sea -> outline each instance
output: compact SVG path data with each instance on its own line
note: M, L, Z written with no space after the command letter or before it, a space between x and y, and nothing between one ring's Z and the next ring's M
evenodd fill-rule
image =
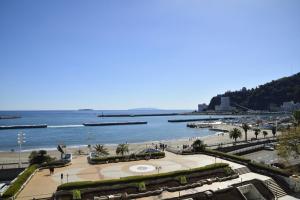
M136 143L150 141L160 141L176 139L184 139L194 137L201 137L215 134L215 132L207 129L195 129L186 127L186 123L169 123L168 119L182 119L205 118L211 117L207 115L187 115L165 116L129 117L97 117L97 115L116 114L150 114L187 112L183 110L71 110L63 111L0 111L0 116L6 115L21 116L21 118L13 119L0 119L0 126L7 125L20 125L47 124L48 128L26 129L20 129L0 130L0 151L17 151L19 147L17 141L18 133L25 133L25 142L21 148L26 151L40 149L55 149L58 144L63 144L69 147L74 147L91 144L105 144ZM82 123L113 122L126 122L129 121L147 121L149 124L137 125L115 126L83 126ZM221 116L212 116L215 117L223 117Z

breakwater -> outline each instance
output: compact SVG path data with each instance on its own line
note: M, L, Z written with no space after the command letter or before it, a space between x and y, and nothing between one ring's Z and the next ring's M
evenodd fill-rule
M223 132L225 133L230 132L228 130L224 129L215 128L211 128L208 130L218 132Z
M139 121L137 122L110 122L94 123L83 123L84 126L110 126L125 125L136 125L147 124L147 122L143 121Z
M39 128L47 128L47 124L39 124L35 125L16 125L4 126L0 126L0 130L3 129L1 130L6 129L24 129Z
M224 118L208 118L192 119L180 119L168 120L168 122L173 123L187 122L200 121L211 121L226 120L232 120L237 118L231 117L226 117Z
M162 113L160 114L110 114L106 115L108 114L99 115L96 117L146 117L161 116L169 116L184 115L180 113Z
M16 119L21 118L21 116L0 116L0 119Z

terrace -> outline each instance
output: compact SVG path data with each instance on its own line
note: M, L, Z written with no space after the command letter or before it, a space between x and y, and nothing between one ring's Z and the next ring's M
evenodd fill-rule
M244 166L236 163L206 155L190 155L186 156L180 155L176 155L172 153L166 152L166 157L161 159L149 160L143 160L127 162L114 163L91 165L88 163L85 156L80 156L73 158L72 165L55 169L54 175L50 176L49 171L50 170L44 169L37 172L18 196L18 199L27 199L47 197L51 196L56 190L58 186L62 183L77 181L92 181L114 179L122 177L142 175L147 175L161 173L165 173L180 170L185 170L204 166L216 163L228 163L232 169L242 168ZM63 179L61 179L61 174L64 174ZM47 187L44 187L46 183Z

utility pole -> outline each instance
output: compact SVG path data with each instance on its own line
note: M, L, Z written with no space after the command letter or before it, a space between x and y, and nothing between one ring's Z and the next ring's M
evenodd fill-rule
M18 134L17 141L19 145L19 168L20 168L22 164L21 161L21 156L22 144L26 142L25 139L25 133L21 132L19 133Z

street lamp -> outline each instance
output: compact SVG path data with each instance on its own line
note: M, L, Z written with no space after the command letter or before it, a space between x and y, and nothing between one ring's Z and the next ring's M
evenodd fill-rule
M25 139L25 133L21 132L19 133L18 134L17 141L19 145L19 169L21 166L21 152L22 144L26 142Z
M155 167L158 172L159 175L159 171L163 168L161 166L157 166Z

